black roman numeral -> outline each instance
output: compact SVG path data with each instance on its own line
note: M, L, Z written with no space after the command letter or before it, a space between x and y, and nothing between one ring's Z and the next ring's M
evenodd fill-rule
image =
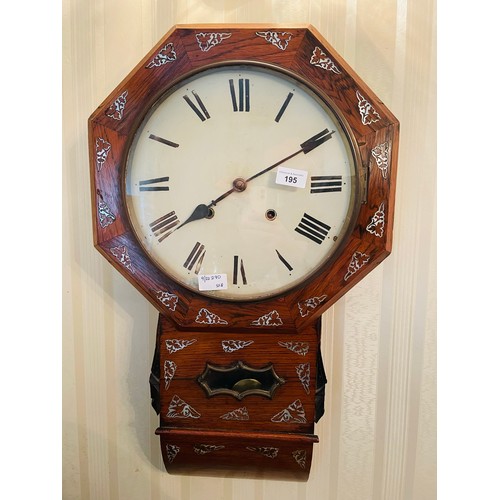
M162 177L139 181L139 191L169 191L169 187L164 185L151 186L151 184L157 184L164 183L169 181L169 177Z
M246 274L244 267L243 260L238 257L240 256L234 256L233 265L233 285L237 285L239 281L239 276L241 277L242 283L243 285L247 285L247 281Z
M150 133L149 138L158 142L174 148L180 147L178 146L180 145L176 143L163 138Z
M292 92L290 92L284 102L275 118L275 122L279 122L286 109L294 95Z
M338 192L342 191L342 175L337 175L335 176L311 176L311 186L310 193L315 193Z
M295 229L295 231L304 236L308 238L312 241L319 244L323 242L327 235L331 227L324 223L318 220L306 213L305 213L298 225Z
M205 254L205 246L198 241L194 246L188 257L183 265L183 267L191 271L196 264L195 271L195 274L198 274L200 270Z
M205 120L210 118L210 115L204 104L198 94L194 91L191 91L199 107L192 101L188 95L184 95L183 98L200 119L201 121L205 121Z
M276 248L275 250L279 259L290 272L291 270L292 272L293 268L280 253Z
M173 232L173 228L179 224L180 222L175 213L175 211L172 211L154 221L150 223L150 227L156 237L158 237L158 241L161 242Z
M238 96L237 98L236 91L234 82L233 78L229 80L230 91L232 102L234 112L250 111L250 88L249 79L240 78L238 81Z

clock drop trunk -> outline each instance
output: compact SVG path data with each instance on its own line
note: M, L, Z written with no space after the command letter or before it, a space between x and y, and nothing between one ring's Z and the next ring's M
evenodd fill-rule
M283 333L278 329L268 332L246 330L241 332L180 330L167 318L160 314L158 322L157 343L150 381L153 408L159 413L160 425L156 432L159 436L164 465L169 473L233 477L285 479L306 481L310 470L313 448L318 439L314 432L314 423L322 416L325 378L320 355L320 320L298 333Z
M307 480L315 441L314 424L322 416L325 378L320 353L320 316L391 253L394 222L396 175L399 144L399 122L355 72L313 27L265 28L261 25L212 25L182 25L171 29L89 117L89 151L94 243L98 251L159 310L157 341L150 382L153 406L160 416L159 433L164 464L169 472L242 477L270 477Z

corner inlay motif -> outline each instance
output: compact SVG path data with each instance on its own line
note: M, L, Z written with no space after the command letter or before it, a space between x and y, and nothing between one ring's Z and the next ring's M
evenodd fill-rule
M335 64L332 59L327 56L320 48L321 47L316 46L314 50L310 59L310 64L325 70L330 71L336 74L340 74L341 72Z
M111 144L107 141L101 137L98 137L95 142L96 158L96 166L98 173L102 168L106 160L111 149Z
M388 169L391 150L390 142L385 142L378 145L371 150L371 154L375 159L378 167L381 171L383 179L387 179L388 175Z
M344 277L344 280L347 281L350 277L361 269L370 259L369 255L365 254L361 252L355 252L352 257L349 265L348 270Z
M226 413L219 417L221 418L219 419L228 420L245 421L250 419L248 411L246 407L241 407Z
M270 312L251 322L252 325L259 326L281 326L283 323L277 311L274 310Z
M167 459L169 463L172 463L179 452L181 448L177 446L172 444L167 444L166 447L166 453Z
M327 295L322 295L318 297L313 297L297 303L301 317L306 317L323 302L327 299Z
M366 100L360 93L359 91L356 91L356 95L358 100L358 107L361 117L362 122L365 126L376 122L380 120L380 116L371 103Z
M296 366L296 371L299 379L307 395L308 394L310 393L310 363L303 363L305 364L300 364Z
M164 365L164 371L165 389L168 390L170 385L170 383L174 377L177 366L175 362L169 360L165 360Z
M370 233L376 236L381 238L383 236L385 223L385 204L382 202L379 206L378 210L376 211L366 229Z
M166 347L167 351L171 354L179 351L191 345L196 342L196 339L189 340L169 339L170 340L166 340Z
M279 49L285 51L288 45L288 44L292 37L292 34L288 32L283 32L268 31L264 32L256 32L256 35L265 39L269 43L270 43Z
M207 324L211 325L216 324L221 324L226 325L229 323L223 319L219 316L211 312L205 308L200 309L196 318L194 322L201 324Z
M178 302L178 298L177 295L170 293L169 292L160 290L156 290L154 293L156 294L156 298L168 309L172 311L175 311Z
M111 254L117 259L120 264L126 268L131 272L134 273L135 271L133 267L132 262L129 256L127 247L122 245L123 246L119 246L111 248L110 249Z
M202 51L205 52L209 51L212 48L219 44L224 40L231 37L231 33L199 33L195 35L195 36L199 46Z
M146 68L150 69L164 65L168 63L174 62L177 58L177 56L174 48L173 43L169 43L164 46L146 66Z
M228 340L224 340L226 341L221 341L222 348L224 352L229 353L242 349L254 343L254 341Z
M305 342L287 342L279 341L278 344L279 345L299 355L305 356L308 353L309 349L309 344Z
M199 455L203 455L217 451L225 448L225 446L221 445L197 444L199 445L193 445L194 452Z
M282 423L305 423L307 422L304 409L301 402L298 398L286 408L271 418L271 422Z
M96 190L99 197L97 209L99 223L102 228L105 228L111 224L116 220L116 216L112 213L110 208L104 200L100 191L101 190Z
M128 92L126 89L108 108L105 114L109 117L116 120L121 120L123 116L127 100Z
M305 468L306 464L307 457L306 450L296 450L291 453L293 457L301 468Z
M174 395L169 405L168 410L166 417L169 418L179 418L186 419L188 418L197 419L201 417L201 414L197 412L194 408L187 403L178 396Z
M279 448L271 447L253 447L249 446L245 448L250 451L256 452L268 458L269 458L273 459L277 457L279 452Z

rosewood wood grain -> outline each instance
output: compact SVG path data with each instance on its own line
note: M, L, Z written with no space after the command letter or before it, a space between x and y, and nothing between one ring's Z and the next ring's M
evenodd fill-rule
M118 270L163 314L169 315L181 328L261 329L258 319L275 311L280 320L269 326L283 328L291 332L313 321L385 258L389 255L392 238L395 181L399 124L392 114L341 57L315 29L309 26L217 25L181 26L174 28L156 45L92 115L89 120L89 145L92 185L94 236L95 245ZM249 303L232 303L202 298L178 285L153 264L132 230L124 202L124 177L128 147L147 110L165 92L183 78L211 66L235 63L266 64L290 74L312 86L338 115L352 143L353 154L359 159L360 196L364 200L343 246L322 269L299 287L275 298ZM376 237L366 229L375 213L384 204L385 232ZM100 192L115 217L114 222L103 228L99 223L98 209ZM352 273L347 281L343 279L356 252L370 256L362 272ZM128 267L110 251L112 237L128 240L113 246L125 246L130 258ZM202 308L212 311L224 321L207 325L197 321ZM382 144L390 145L386 158L376 158L371 152ZM111 147L104 162L102 153L98 158L97 144L103 139ZM308 315L303 316L300 303L306 301L311 304L325 297ZM175 296L179 307L173 307L173 300L161 300L169 296ZM378 161L386 162L384 178ZM366 177L368 181L366 192L362 181Z
M175 25L151 50L90 116L88 123L93 232L95 246L112 265L159 310L160 386L160 438L164 462L168 472L248 477L274 477L306 481L310 469L314 436L316 376L319 340L318 320L325 311L389 255L392 243L399 130L397 119L349 65L313 27L253 24ZM204 297L182 287L157 266L149 256L134 232L126 208L125 170L128 154L135 134L149 109L166 93L184 79L211 67L236 64L264 65L292 76L308 85L337 116L348 138L356 162L357 192L357 209L346 236L339 249L322 268L299 286L281 295L264 300L235 303ZM240 399L224 393L209 397L198 380L209 364L228 366L238 362L259 369L270 364L284 383L279 385L270 398L255 394Z
M296 334L282 332L264 333L233 332L229 334L223 330L213 332L179 331L168 318L160 315L158 330L160 378L160 426L156 433L160 434L163 457L167 471L174 473L196 473L206 475L227 475L229 469L233 475L284 478L306 480L309 472L313 443L319 440L314 434L316 385L320 326L315 324ZM270 398L260 395L249 395L241 399L226 393L209 397L200 382L207 364L229 367L239 361L254 368L271 367L282 381Z
M160 437L161 449L165 467L169 473L232 478L233 477L253 479L272 479L302 481L308 481L313 450L313 444L318 442L317 436L305 434L287 434L256 432L229 432L170 429L159 427L156 432Z

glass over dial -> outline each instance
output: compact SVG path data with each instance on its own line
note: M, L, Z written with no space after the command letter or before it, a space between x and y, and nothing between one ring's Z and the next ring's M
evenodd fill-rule
M191 76L166 93L147 114L135 135L129 154L126 170L126 204L133 229L147 254L170 278L193 291L225 300L241 301L261 299L283 293L307 280L335 255L356 213L358 187L356 165L349 139L333 111L308 87L294 78L275 69L253 65L231 65L212 68Z

